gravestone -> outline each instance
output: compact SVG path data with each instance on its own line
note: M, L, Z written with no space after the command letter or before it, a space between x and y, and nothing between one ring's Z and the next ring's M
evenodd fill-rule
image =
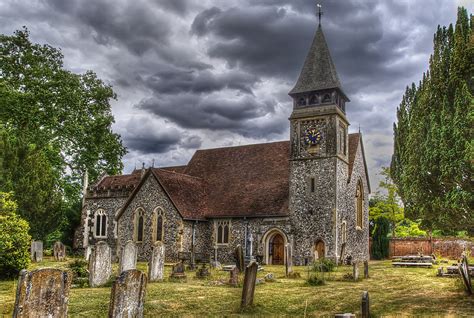
M31 246L31 260L34 262L41 262L43 258L43 242L41 241L32 241Z
M180 262L172 266L172 272L170 276L171 278L175 278L182 279L186 278L184 262Z
M112 272L111 256L111 250L107 243L103 241L99 241L93 248L90 256L88 269L89 271L89 287L95 287L100 286L106 284L109 280L111 276Z
M132 241L128 241L125 245L121 254L120 262L119 267L119 274L125 271L132 269L136 269L137 257L137 249L135 243Z
M197 269L196 276L198 278L205 278L210 276L210 272L205 263L203 263L200 268Z
M244 257L242 247L240 244L236 246L234 253L236 263L237 269L238 267L239 272L243 272L245 266L244 263Z
M369 296L368 291L364 291L362 295L361 306L361 317L364 318L369 318L370 316L370 307Z
M50 268L45 268L29 272L25 270L21 270L16 293L16 297L13 315L14 318L27 317L67 317L69 293L72 280L72 274L66 271Z
M359 263L357 262L353 262L353 277L354 281L358 281L359 277Z
M56 241L53 246L53 255L55 260L58 261L62 261L65 259L66 253L66 249L65 245L61 242L60 241Z
M472 284L470 276L468 260L466 255L464 255L463 254L461 263L459 265L459 271L461 275L467 294L472 296L473 292Z
M335 318L356 318L356 315L351 313L336 313L335 316Z
M237 287L239 282L239 271L237 267L234 267L234 268L230 270L230 275L229 284L234 287Z
M119 318L126 317L143 317L147 280L146 275L140 271L135 269L127 270L121 273L114 283L112 288L109 307L109 317Z
M369 265L367 260L365 260L364 263L364 277L365 279L369 278Z
M243 308L252 305L253 303L255 289L256 281L257 270L258 266L256 262L252 261L246 268L245 271L244 284L242 292L241 307Z
M290 243L287 243L285 246L285 273L286 277L290 276L290 275L292 272L292 247Z
M149 261L148 268L149 269L148 274L149 281L163 281L164 272L165 252L165 248L163 242L156 242L153 248L151 257Z
M85 249L84 256L86 261L90 261L89 260L92 250L91 246L87 246Z

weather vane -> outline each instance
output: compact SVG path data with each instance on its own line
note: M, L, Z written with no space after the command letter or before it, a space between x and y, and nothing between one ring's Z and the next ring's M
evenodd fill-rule
M321 26L321 17L323 13L322 10L322 5L318 3L317 5L318 11L319 22L319 26Z

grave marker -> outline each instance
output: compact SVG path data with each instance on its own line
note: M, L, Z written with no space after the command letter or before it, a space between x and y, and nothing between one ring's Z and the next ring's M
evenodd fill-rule
M290 243L287 243L285 246L285 274L287 278L292 272L292 247Z
M229 272L230 274L229 284L234 287L237 287L239 282L239 271L237 267L235 267Z
M365 279L369 278L369 267L368 260L365 260L364 263L364 277Z
M120 260L119 269L119 274L125 271L132 269L136 269L137 257L137 249L135 243L132 241L128 241L125 246L122 252Z
M467 256L463 254L461 263L459 265L459 271L461 275L466 291L468 295L472 295L473 293L472 283L471 281Z
M45 268L29 272L25 270L21 270L16 293L16 297L13 315L14 318L27 317L67 317L69 293L72 280L72 274L66 271L50 268Z
M362 294L361 307L361 317L364 318L369 318L370 316L370 307L369 296L368 291L364 291Z
M245 266L244 263L244 257L242 247L240 244L236 246L234 254L237 268L238 268L239 272L243 272Z
M140 271L135 269L123 271L114 283L112 288L109 307L109 317L119 318L126 317L136 317L138 318L143 317L145 297L146 293L147 278L145 274Z
M148 273L148 277L150 281L163 281L164 272L165 252L165 248L163 242L156 242L153 248L151 257L149 261L148 267L149 271Z
M170 276L172 278L186 279L185 269L185 267L183 262L180 262L172 266L172 272Z
M65 259L66 253L66 249L65 245L61 242L60 241L56 241L53 246L53 255L55 260L58 261L62 261Z
M358 281L359 277L359 263L357 262L353 262L353 277L354 281Z
M96 244L92 250L89 261L89 267L88 265L89 275L89 287L95 287L103 285L107 283L112 273L111 256L111 250L107 243L103 241Z
M252 261L246 268L245 271L244 284L242 292L241 307L243 308L249 306L253 304L254 295L256 282L257 270L258 266L256 262Z
M41 262L43 258L43 242L41 241L32 241L31 246L31 260L34 262Z

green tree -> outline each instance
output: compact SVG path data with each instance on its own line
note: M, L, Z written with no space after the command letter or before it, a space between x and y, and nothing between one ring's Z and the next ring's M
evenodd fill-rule
M9 193L0 192L0 278L9 278L17 276L20 270L28 267L30 260L29 249L31 238L28 233L29 227L27 222L18 216L16 214L17 204L12 200L13 195Z
M394 126L394 152L391 164L391 176L398 187L404 206L406 215L412 219L420 219L422 227L429 230L458 231L467 230L474 234L474 194L472 190L472 174L474 111L474 84L472 75L474 70L474 39L472 16L470 21L466 8L459 8L456 26L439 27L434 37L434 48L429 63L429 69L419 84L408 87L397 111L397 122Z
M376 219L374 229L372 235L372 257L379 260L382 259L387 258L389 254L389 240L388 235L390 232L390 221L383 216L381 216Z
M31 223L31 231L37 239L44 239L46 234L53 231L61 224L62 230L72 232L66 223L75 217L70 217L70 210L77 208L80 197L82 176L87 171L91 179L95 179L104 172L111 174L119 173L122 168L121 158L126 152L118 135L112 132L111 127L114 121L111 111L110 100L116 97L111 87L105 84L91 71L81 74L75 74L63 68L63 56L59 50L50 46L31 43L27 28L15 32L13 36L0 35L0 124L8 136L3 138L4 146L11 150L8 155L3 155L2 163L4 175L0 180L0 190L8 191L13 190L19 206L19 213Z

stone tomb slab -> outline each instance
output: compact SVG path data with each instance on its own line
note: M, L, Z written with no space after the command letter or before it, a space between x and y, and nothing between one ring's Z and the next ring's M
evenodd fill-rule
M110 278L112 273L111 254L111 250L107 243L103 241L96 244L91 253L89 261L89 286L94 287L101 286L107 283Z
M14 318L27 317L67 317L68 308L69 292L72 280L72 274L69 272L51 268L45 268L29 272L25 270L21 270L17 289L13 316Z
M147 280L146 275L140 271L135 269L127 270L121 273L114 283L112 288L109 307L109 317L119 318L126 317L131 317L138 318L143 317Z

